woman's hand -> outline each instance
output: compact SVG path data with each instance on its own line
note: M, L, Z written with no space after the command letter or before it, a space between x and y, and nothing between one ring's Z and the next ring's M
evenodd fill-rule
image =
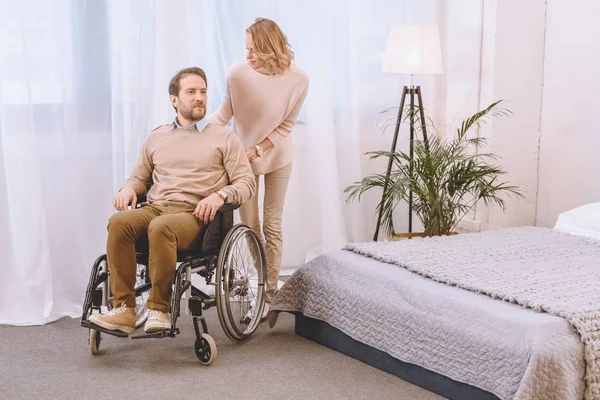
M246 152L249 162L251 163L257 158L262 156L258 154L258 152L256 146L250 149L246 150ZM270 139L268 138L267 138L260 143L258 145L262 150L263 152L273 147L275 147L274 146Z
M252 163L257 157L258 159L258 153L256 148L255 147L251 147L253 148L246 150L246 152L249 162Z

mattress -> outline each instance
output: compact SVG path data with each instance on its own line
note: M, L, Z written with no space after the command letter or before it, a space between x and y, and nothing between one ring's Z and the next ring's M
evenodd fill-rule
M481 294L436 282L395 265L382 262L349 251L341 250L321 255L297 270L276 295L271 305L270 324L274 326L278 312L292 312L327 323L357 341L400 360L493 394L501 399L535 399L551 397L555 399L579 399L583 397L585 365L583 344L570 323L563 318L531 310Z

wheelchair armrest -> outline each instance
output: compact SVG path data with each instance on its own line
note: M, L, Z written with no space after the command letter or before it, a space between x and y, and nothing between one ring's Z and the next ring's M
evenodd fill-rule
M239 208L239 205L229 204L225 204L216 211L222 213L226 213L232 211ZM141 196L137 196L136 208L140 206L143 203L147 201L147 199L146 195L139 195Z
M140 208L138 207L142 205L141 204L147 201L147 199L146 194L138 196L137 195L136 208Z
M225 204L219 208L215 217L206 227L206 228L202 243L202 251L206 252L209 251L215 251L219 249L224 240L226 235L233 225L234 220L233 211L240 207L237 205L229 204Z
M238 209L240 207L239 205L229 204L224 204L224 205L220 207L217 211L217 212L224 213L230 212L236 210L234 209Z

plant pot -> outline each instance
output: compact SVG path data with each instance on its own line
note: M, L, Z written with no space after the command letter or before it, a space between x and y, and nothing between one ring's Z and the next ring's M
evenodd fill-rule
M409 239L415 237L424 237L424 232L413 232L407 233L409 232L404 232L402 233L397 233L391 236L390 235L390 240L396 240ZM441 235L444 236L450 236L458 234L459 233L455 231L451 232L447 235Z

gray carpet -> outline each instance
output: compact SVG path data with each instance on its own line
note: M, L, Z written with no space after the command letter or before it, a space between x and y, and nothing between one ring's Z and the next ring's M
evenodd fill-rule
M270 330L265 322L250 340L242 344L230 342L222 332L214 308L206 313L209 332L216 342L218 350L217 360L210 366L201 366L192 350L195 337L191 317L184 316L177 322L182 334L175 338L137 340L125 339L104 335L98 356L91 355L87 341L88 329L81 328L77 319L65 318L45 326L29 327L0 326L0 399L125 399L130 398L159 399L207 398L216 399L412 399L428 400L440 397L370 366L295 335L293 316L282 313L275 328Z

